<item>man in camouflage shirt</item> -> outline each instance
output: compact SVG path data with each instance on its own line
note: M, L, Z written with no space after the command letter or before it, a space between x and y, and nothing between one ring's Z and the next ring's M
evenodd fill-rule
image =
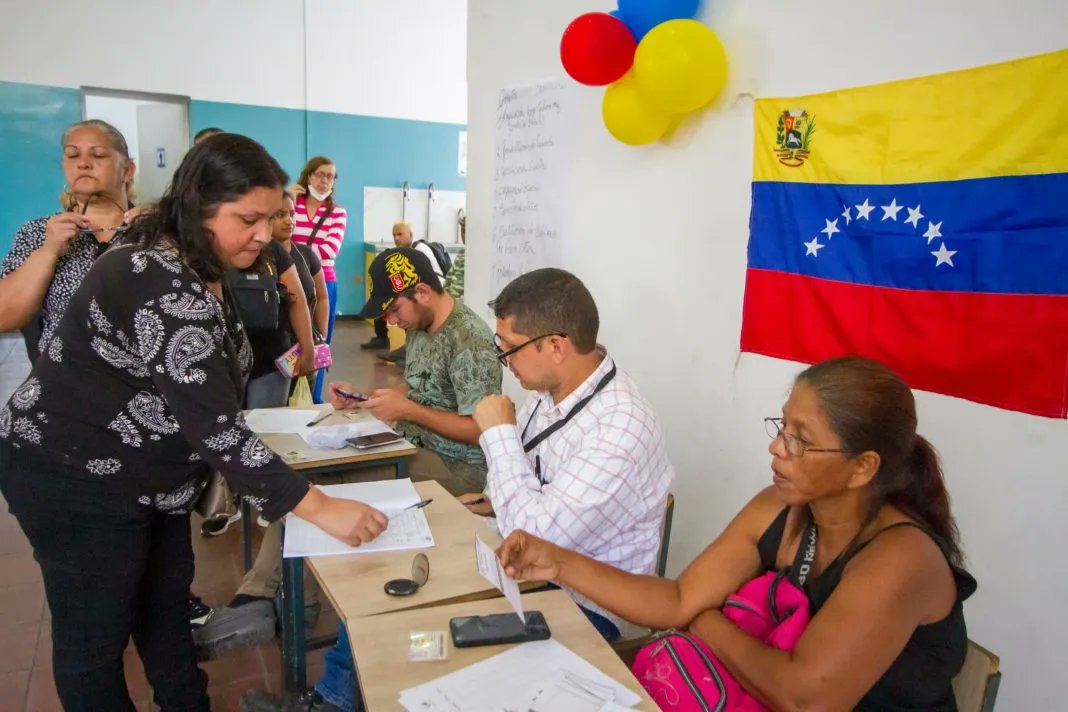
M480 431L471 416L477 403L486 395L500 393L502 374L489 327L480 317L454 297L445 293L426 255L412 248L397 248L380 253L368 268L373 290L360 318L381 317L407 331L406 390L380 389L371 392L368 400L358 404L337 393L337 388L353 393L350 383L331 383L330 396L335 409L362 407L381 420L396 423L396 429L417 446L436 453L454 477L444 484L455 494L480 490L485 484L487 466L479 442Z

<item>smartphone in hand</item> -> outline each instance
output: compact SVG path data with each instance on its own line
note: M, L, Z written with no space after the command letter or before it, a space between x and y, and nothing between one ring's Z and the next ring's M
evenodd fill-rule
M345 398L357 402L362 402L368 400L369 397L360 393L351 393L338 388L334 387L333 391Z

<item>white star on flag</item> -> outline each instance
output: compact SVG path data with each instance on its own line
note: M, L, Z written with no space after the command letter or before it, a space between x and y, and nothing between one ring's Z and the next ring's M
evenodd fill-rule
M944 242L941 242L939 251L929 253L936 257L936 267L946 263L953 268L954 264L952 258L958 251L947 250Z
M892 200L891 205L881 206L881 209L885 212L881 220L884 221L890 219L897 221L897 213L904 207L897 205L895 196Z
M927 230L922 236L927 238L927 244L929 245L933 239L942 237L940 230L943 221L936 223L929 221L929 225Z
M829 240L831 239L835 233L841 232L837 226L837 218L833 221L825 219L826 227L820 232L827 234Z
M845 211L841 214L845 219L847 227L852 220L851 212L851 208L848 206L843 206Z
M866 198L863 204L855 206L858 212L858 219L862 218L868 220L871 212L875 206L870 205L869 200Z
M920 211L921 205L917 205L916 208L907 208L908 212L908 217L905 222L913 225L914 228L918 228L918 221L925 216Z
M806 256L812 255L818 257L818 250L823 248L825 245L818 243L818 236L812 239L811 242L803 243L807 248L806 252Z

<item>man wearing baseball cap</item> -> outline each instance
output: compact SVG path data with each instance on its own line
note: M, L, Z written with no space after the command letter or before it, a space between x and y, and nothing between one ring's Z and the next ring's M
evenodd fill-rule
M424 253L408 246L382 251L370 265L371 294L359 317L371 319L380 317L407 331L405 377L408 390L375 389L367 401L356 403L336 391L354 392L351 383L332 383L328 392L335 409L362 408L381 420L396 423L397 430L413 443L438 455L452 474L452 481L442 482L454 495L470 491L468 484L485 483L486 463L479 444L480 430L471 417L476 404L486 395L500 393L502 372L487 324L473 311L445 292L435 270Z
M500 394L502 373L488 325L470 309L446 293L427 256L417 249L402 247L381 252L368 269L372 293L358 317L372 319L383 317L390 323L406 330L407 357L405 367L406 390L378 389L368 393L367 401L355 402L337 392L356 393L353 385L343 382L330 383L328 390L334 409L363 408L382 421L395 422L395 429L419 447L437 454L453 476L441 484L454 495L485 488L487 465L479 443L480 429L471 416L476 405L487 395ZM327 652L324 674L313 689L294 695L276 695L262 691L248 691L240 701L244 712L348 712L354 709L355 673L347 633L342 622L336 646ZM418 473L418 457L411 468Z

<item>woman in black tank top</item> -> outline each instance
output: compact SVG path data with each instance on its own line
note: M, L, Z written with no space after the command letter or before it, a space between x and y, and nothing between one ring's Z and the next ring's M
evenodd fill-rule
M745 689L775 710L814 709L898 712L903 710L956 711L951 682L963 664L968 640L961 603L977 588L974 579L961 567L962 557L937 454L917 432L913 393L898 376L879 363L853 356L818 363L799 375L780 418L766 418L772 458L772 486L757 495L702 554L674 581L628 574L518 531L509 536L500 550L501 562L514 577L557 581L629 621L656 629L685 628L703 640ZM803 532L810 566L804 580L813 618L792 652L786 653L749 636L720 613L726 597L762 573L788 567L798 556Z

